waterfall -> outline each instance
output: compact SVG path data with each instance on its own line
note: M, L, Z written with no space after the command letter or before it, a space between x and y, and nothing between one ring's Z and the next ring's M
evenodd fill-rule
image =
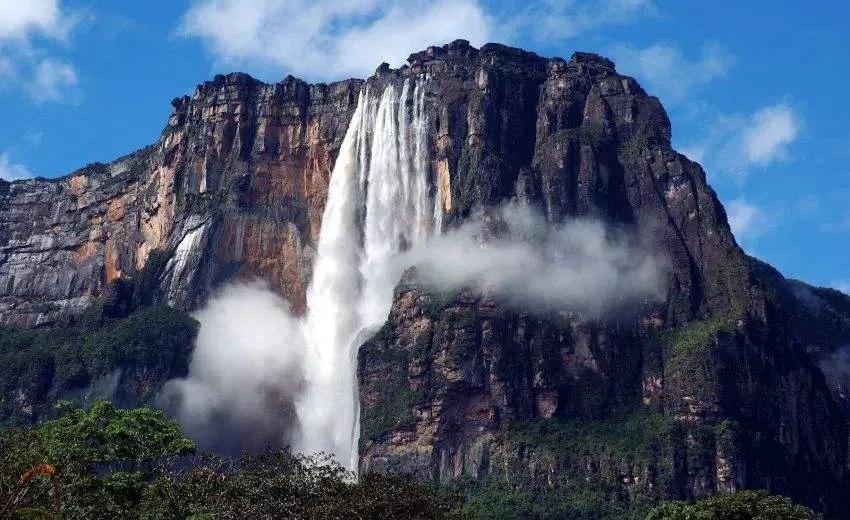
M425 78L405 80L401 87L390 84L377 97L367 88L361 92L331 176L312 280L307 292L307 315L303 324L307 341L306 389L297 406L303 436L297 450L307 453L322 451L331 454L351 471L357 472L359 432L359 399L356 375L357 350L364 336L386 321L392 301L392 293L400 272L391 262L397 254L424 241L441 222L440 201L430 201L425 104Z

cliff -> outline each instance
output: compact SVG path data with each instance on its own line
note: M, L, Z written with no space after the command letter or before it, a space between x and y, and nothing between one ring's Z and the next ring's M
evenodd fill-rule
M637 237L670 260L663 302L645 304L636 316L590 319L572 312L535 312L507 306L493 295L466 290L443 295L426 287L409 271L397 287L387 325L361 348L358 365L362 423L361 470L411 473L422 479L463 485L466 492L483 496L491 489L507 490L529 501L556 496L566 515L594 505L617 517L663 498L695 498L746 487L763 487L799 498L824 510L839 511L848 485L845 374L818 368L842 345L850 344L850 297L790 280L742 252L730 230L726 215L700 166L672 149L670 121L660 103L603 57L579 52L565 61L491 43L476 49L462 40L416 53L397 71L383 64L364 84L372 88L425 74L429 175L441 188L445 229L468 220L475 210L511 201L538 208L552 226L578 216L597 217ZM33 326L60 321L103 294L112 281L132 276L147 264L155 299L187 311L199 307L215 287L235 277L261 277L302 312L331 169L364 81L354 80L312 86L291 77L269 86L242 74L231 74L200 85L192 96L173 100L174 111L158 143L108 164L94 164L61 179L0 182L0 323Z
M191 98L184 97L173 100L174 111L157 143L108 164L95 163L57 180L38 179L8 183L0 181L0 323L29 326L49 324L85 308L112 280L133 275L144 266L153 251L162 252L163 270L157 276L161 300L182 309L197 308L216 285L234 276L262 277L289 299L295 310L303 309L313 245L319 231L329 175L356 101L361 81L350 80L328 85L310 85L291 77L271 86L243 74L235 73L199 85Z
M587 504L571 503L580 496L617 516L661 497L695 498L746 487L764 487L801 498L822 508L835 507L847 485L847 424L817 365L817 355L848 343L847 296L787 281L769 267L745 255L732 236L725 212L700 166L671 148L671 126L662 105L631 78L618 74L610 60L578 52L567 62L489 43L478 50L459 42L410 56L410 66L398 70L380 69L367 85L425 72L432 79L427 90L433 167L445 189L443 208L452 224L466 219L474 208L492 206L509 199L540 208L552 225L580 216L595 216L638 236L669 257L670 269L663 304L645 306L638 318L594 320L572 313L517 311L485 293L437 294L418 283L412 271L397 288L389 320L379 334L360 349L359 367L363 424L361 470L406 472L442 483L473 478L473 495L493 488L521 494L530 502L557 495L570 506L561 513L574 514Z

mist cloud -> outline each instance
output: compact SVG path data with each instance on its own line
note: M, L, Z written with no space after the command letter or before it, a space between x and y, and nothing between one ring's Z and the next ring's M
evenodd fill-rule
M160 404L176 413L188 434L196 438L203 447L221 452L235 453L289 445L298 431L293 401L303 386L302 367L304 341L299 322L290 315L288 303L261 282L231 284L211 299L205 308L193 314L201 325L187 379L169 381L160 397Z
M456 229L433 239L424 247L410 251L401 257L401 265L415 265L420 280L436 289L446 291L468 288L489 292L507 303L533 310L567 310L596 317L662 298L667 263L664 259L642 248L627 236L608 227L598 220L575 219L555 228L548 224L543 216L527 207L511 205L489 213L484 213Z

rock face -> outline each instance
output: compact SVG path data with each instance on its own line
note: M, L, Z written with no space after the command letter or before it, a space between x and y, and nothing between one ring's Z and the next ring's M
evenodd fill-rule
M174 99L174 111L158 143L107 164L92 164L61 179L0 182L0 324L43 325L81 309L101 294L111 280L136 274L155 250L163 264L157 277L163 301L187 310L199 306L219 282L237 276L262 278L289 299L297 312L303 309L314 241L318 235L329 174L355 104L361 81L350 80L328 85L310 85L290 77L275 85L266 85L244 74L228 74L198 86L193 96Z
M548 59L495 44L476 49L457 42L410 56L410 68L380 71L368 84L381 82L384 75L429 74L428 106L433 140L433 171L444 188L444 209L451 224L464 220L474 208L513 200L539 207L553 226L575 216L599 217L644 239L671 260L665 302L645 308L638 318L605 322L567 313L536 314L511 310L486 294L436 294L417 284L413 272L398 286L387 326L361 349L359 363L363 425L361 470L402 471L442 483L466 477L518 489L593 491L599 500L618 502L626 508L663 497L696 498L744 487L764 487L794 496L822 508L836 507L847 484L847 425L811 353L827 352L849 342L847 296L784 280L777 272L744 254L731 233L725 213L700 166L671 149L669 120L660 102L598 55L576 53L570 60ZM610 429L611 421L633 427Z
M462 479L555 495L593 492L599 502L635 509L665 498L691 498L747 487L765 487L833 512L840 509L847 482L846 376L838 371L826 379L817 365L850 340L850 297L787 280L768 266L745 255L731 233L725 213L700 166L672 149L670 123L660 102L601 56L576 52L568 62L490 43L477 50L461 40L411 55L409 65L395 71L384 64L365 84L371 87L425 74L431 179L441 187L444 228L460 224L476 210L512 201L537 207L553 226L580 215L600 218L637 237L670 259L665 299L628 318L590 320L570 312L535 313L506 306L491 295L466 291L440 295L419 284L413 271L398 284L387 325L361 348L358 370L362 411L361 468L365 471L398 471L441 482ZM174 99L174 112L158 143L109 164L93 164L62 179L0 183L0 323L32 326L55 321L102 295L110 280L132 276L145 265L158 300L183 309L198 308L218 284L235 277L261 277L302 311L330 172L363 82L354 80L312 86L291 77L269 86L242 74L231 74L200 85L192 97Z

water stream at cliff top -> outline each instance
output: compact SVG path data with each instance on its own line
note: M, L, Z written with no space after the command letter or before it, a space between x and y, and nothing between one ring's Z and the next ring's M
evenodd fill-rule
M389 264L397 254L424 241L441 226L440 193L429 194L427 151L427 123L424 107L424 78L414 81L406 80L401 87L390 84L378 96L367 88L361 92L331 176L311 284L307 292L307 313L303 328L307 342L306 389L296 404L302 435L296 449L304 453L327 452L352 471L357 472L359 432L359 398L356 375L357 351L363 340L386 320L392 301L392 292L400 273Z

